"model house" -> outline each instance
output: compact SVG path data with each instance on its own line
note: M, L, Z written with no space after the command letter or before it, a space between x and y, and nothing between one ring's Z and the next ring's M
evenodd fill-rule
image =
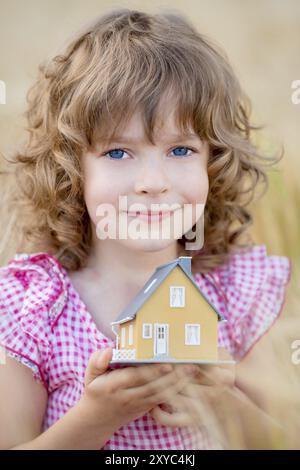
M151 277L134 299L111 325L116 337L116 347L113 351L112 363L169 362L196 362L203 363L218 362L218 322L225 320L205 296L194 281L191 268L191 257L181 256L172 262L159 266Z

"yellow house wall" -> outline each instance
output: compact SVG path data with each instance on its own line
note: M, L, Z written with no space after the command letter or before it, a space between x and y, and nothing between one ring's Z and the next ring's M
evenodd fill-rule
M154 323L169 324L168 353L168 357L176 359L218 360L218 318L216 313L195 287L188 279L180 267L176 267L141 308L138 313L135 320L135 326L134 345L136 348L136 355L137 359L146 359L154 358ZM185 345L185 323L200 323L200 345ZM170 307L170 302L169 287L173 285L185 286L185 307ZM152 323L152 338L147 339L143 339L142 334L143 323Z

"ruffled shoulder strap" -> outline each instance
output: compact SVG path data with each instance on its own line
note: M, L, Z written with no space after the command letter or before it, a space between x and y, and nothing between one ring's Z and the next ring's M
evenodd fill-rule
M285 256L268 255L265 244L253 246L232 255L227 263L217 268L212 274L226 306L224 313L227 322L222 322L220 326L223 337L229 339L236 357L241 358L269 328L280 314L284 303L286 286L290 279L291 273L291 260Z
M49 374L50 360L52 353L52 328L57 317L63 310L67 296L66 281L57 260L46 252L30 254L24 253L17 255L4 266L0 267L0 346L5 349L6 353L20 361L33 370L35 378L43 382L47 390L49 390Z
M39 308L45 309L48 314L50 327L55 322L57 317L61 313L67 299L67 291L66 280L59 263L55 257L46 252L31 253L33 254L23 253L17 254L8 263L8 264L0 269L2 276L8 273L20 280L22 285L26 291L22 309L23 318L33 318L31 314Z

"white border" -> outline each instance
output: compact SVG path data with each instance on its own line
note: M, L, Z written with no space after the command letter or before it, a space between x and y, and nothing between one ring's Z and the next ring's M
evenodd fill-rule
M200 324L185 324L185 345L200 345L201 343L201 328ZM193 343L188 343L187 340L187 327L190 326L197 326L198 328L198 334L199 342Z
M168 356L169 350L169 326L170 325L166 324L155 323L154 326L155 327L154 332L154 344L153 342L154 347L153 351L154 357L163 356L165 355ZM157 354L156 351L156 344L157 332L157 328L160 326L164 326L167 328L165 329L166 335L166 353L161 354Z
M176 286L172 285L174 286L170 286L169 295L169 303L171 308L184 308L185 306L185 286L179 285L180 286ZM173 288L181 288L183 292L183 305L176 305L178 306L171 305L171 301L172 297L171 293Z
M152 324L150 323L143 323L143 330L142 335L143 339L151 339L152 337ZM144 327L148 325L149 327L149 336L146 336L145 333L146 328Z

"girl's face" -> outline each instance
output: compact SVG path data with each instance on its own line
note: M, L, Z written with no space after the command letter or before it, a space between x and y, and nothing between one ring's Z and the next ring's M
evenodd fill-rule
M108 235L112 242L137 251L157 251L167 248L191 228L199 218L196 214L196 204L204 207L208 192L208 184L207 165L209 150L207 142L203 142L192 130L192 137L180 136L172 115L168 115L155 134L155 146L146 141L140 115L136 113L116 141L112 142L109 147L104 147L99 141L95 151L83 154L82 166L84 182L84 196L88 212L93 224L97 229L94 233L94 242L99 243L105 242L99 235L99 223L105 219L108 225L102 225L108 233L108 226L116 228L118 236ZM141 205L140 211L160 210L152 204L168 204L170 210L172 206L178 209L168 219L156 220L141 216L137 218L127 213L127 211L136 211L140 208L131 206L137 203ZM179 211L182 215L186 206L192 207L192 222L187 225L180 222L180 228L174 217ZM102 204L108 204L115 212L98 212ZM119 237L119 229L126 222L127 230L125 237ZM129 227L139 233L142 238L132 237ZM126 202L127 206L119 207L120 197ZM152 235L160 230L160 236ZM166 233L162 227L169 227ZM168 233L167 239L161 234ZM167 206L160 209L166 212Z

